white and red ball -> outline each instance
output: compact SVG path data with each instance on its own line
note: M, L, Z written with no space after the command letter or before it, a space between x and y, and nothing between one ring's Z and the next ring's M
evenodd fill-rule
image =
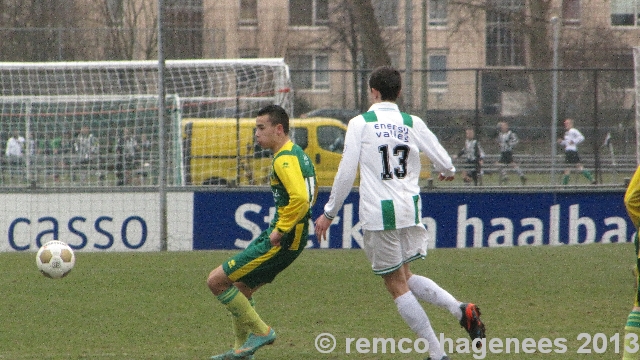
M44 276L55 279L64 277L72 270L75 264L75 255L73 249L65 243L61 241L54 240L46 243L37 251L36 262L38 268Z

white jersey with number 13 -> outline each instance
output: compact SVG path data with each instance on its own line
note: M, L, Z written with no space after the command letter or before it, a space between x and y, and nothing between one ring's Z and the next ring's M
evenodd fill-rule
M455 172L451 159L436 137L419 117L400 112L396 103L382 102L372 105L368 112L350 120L345 139L345 144L341 162L335 178L330 198L324 209L325 213L332 218L336 215L350 191L359 165L360 169L359 206L359 219L364 230L385 230L398 229L421 224L421 206L419 180L421 168L419 152L424 152L431 161L437 174L453 176Z

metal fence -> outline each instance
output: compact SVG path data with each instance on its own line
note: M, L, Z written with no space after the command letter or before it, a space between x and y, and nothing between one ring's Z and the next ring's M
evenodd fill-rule
M563 120L571 117L586 139L579 147L579 153L586 169L592 172L598 184L622 185L636 167L635 107L634 74L632 69L557 69L557 85L553 83L553 70L498 69L461 69L436 72L424 70L414 70L413 75L412 99L400 98L401 109L423 117L450 154L456 154L463 148L466 128L472 127L486 154L483 170L485 175L483 185L505 185L499 181L502 166L496 163L501 150L496 142L499 122L507 121L521 140L514 150L515 158L527 175L530 185L556 185L561 183L561 174L566 169L574 170L570 183L576 185L591 184L572 166L565 166L563 148L557 144L557 138L564 135ZM293 88L296 98L295 117L308 110L319 107L364 110L368 109L366 79L370 71L328 70L328 87L320 89ZM294 85L296 76L308 74L311 70L290 70ZM0 178L1 185L14 185L14 181ZM48 163L49 159L34 159L33 164ZM159 164L157 157L143 163ZM451 186L469 186L458 181ZM44 178L55 178L55 174L45 174ZM557 114L552 111L553 103L557 104ZM208 112L206 116L188 115L192 117L212 117ZM109 144L107 149L113 149L115 145ZM456 165L460 167L465 164L458 161ZM144 179L153 185L155 181Z
M486 171L490 173L500 168L495 163L500 152L497 140L499 122L506 121L521 140L514 150L517 161L526 169L538 175L540 184L560 183L560 179L552 175L561 175L565 170L564 148L557 144L557 137L564 137L563 121L567 118L574 118L576 128L585 136L585 141L578 146L583 165L592 172L600 184L621 184L631 175L636 166L635 160L636 138L634 130L635 108L634 74L632 69L557 69L557 81L554 85L554 70L505 68L501 69L464 69L440 71L413 70L411 98L401 98L399 102L403 110L421 116L452 155L456 153L464 146L465 128L471 127L475 130L477 138L487 154ZM324 91L313 89L297 89L297 114L317 107L356 109L363 112L368 108L366 82L369 71L347 71L329 70L331 89ZM300 74L308 74L308 70L292 70L293 83ZM588 181L575 176L571 183L580 184ZM558 112L552 112L554 101Z

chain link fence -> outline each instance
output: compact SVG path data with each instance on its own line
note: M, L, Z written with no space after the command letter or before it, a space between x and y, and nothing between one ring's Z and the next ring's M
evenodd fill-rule
M556 141L566 133L562 122L568 118L574 119L575 127L586 137L578 149L582 163L593 175L598 184L623 184L636 168L635 107L634 73L632 69L557 69L557 84L553 84L553 70L507 69L467 69L439 71L417 70L413 72L412 99L400 99L401 108L405 111L421 116L451 154L456 154L465 146L465 128L473 128L486 156L484 163L484 185L499 184L499 174L503 166L499 164L498 123L506 121L521 140L514 148L514 159L537 185L561 184L561 177L566 168L572 170L571 184L590 184L589 180L581 176L574 165L566 165L564 150ZM365 112L368 107L366 81L369 71L346 71L330 70L331 90L323 92L309 89L297 89L297 114L317 107L353 109ZM296 76L310 72L306 70L292 70L292 78L295 84ZM554 100L557 105L557 115L552 112Z

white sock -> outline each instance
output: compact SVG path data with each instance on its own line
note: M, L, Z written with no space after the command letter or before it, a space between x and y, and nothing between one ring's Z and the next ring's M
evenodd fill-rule
M430 323L428 316L411 291L410 291L394 299L399 312L402 318L417 335L417 336L426 340L429 344L429 352L432 359L439 359L445 355L443 350L440 345L439 341Z
M455 299L450 293L438 286L435 282L428 278L420 275L413 274L408 280L407 283L411 291L417 298L435 305L445 308L459 320L462 318L462 311L460 307L461 302Z

